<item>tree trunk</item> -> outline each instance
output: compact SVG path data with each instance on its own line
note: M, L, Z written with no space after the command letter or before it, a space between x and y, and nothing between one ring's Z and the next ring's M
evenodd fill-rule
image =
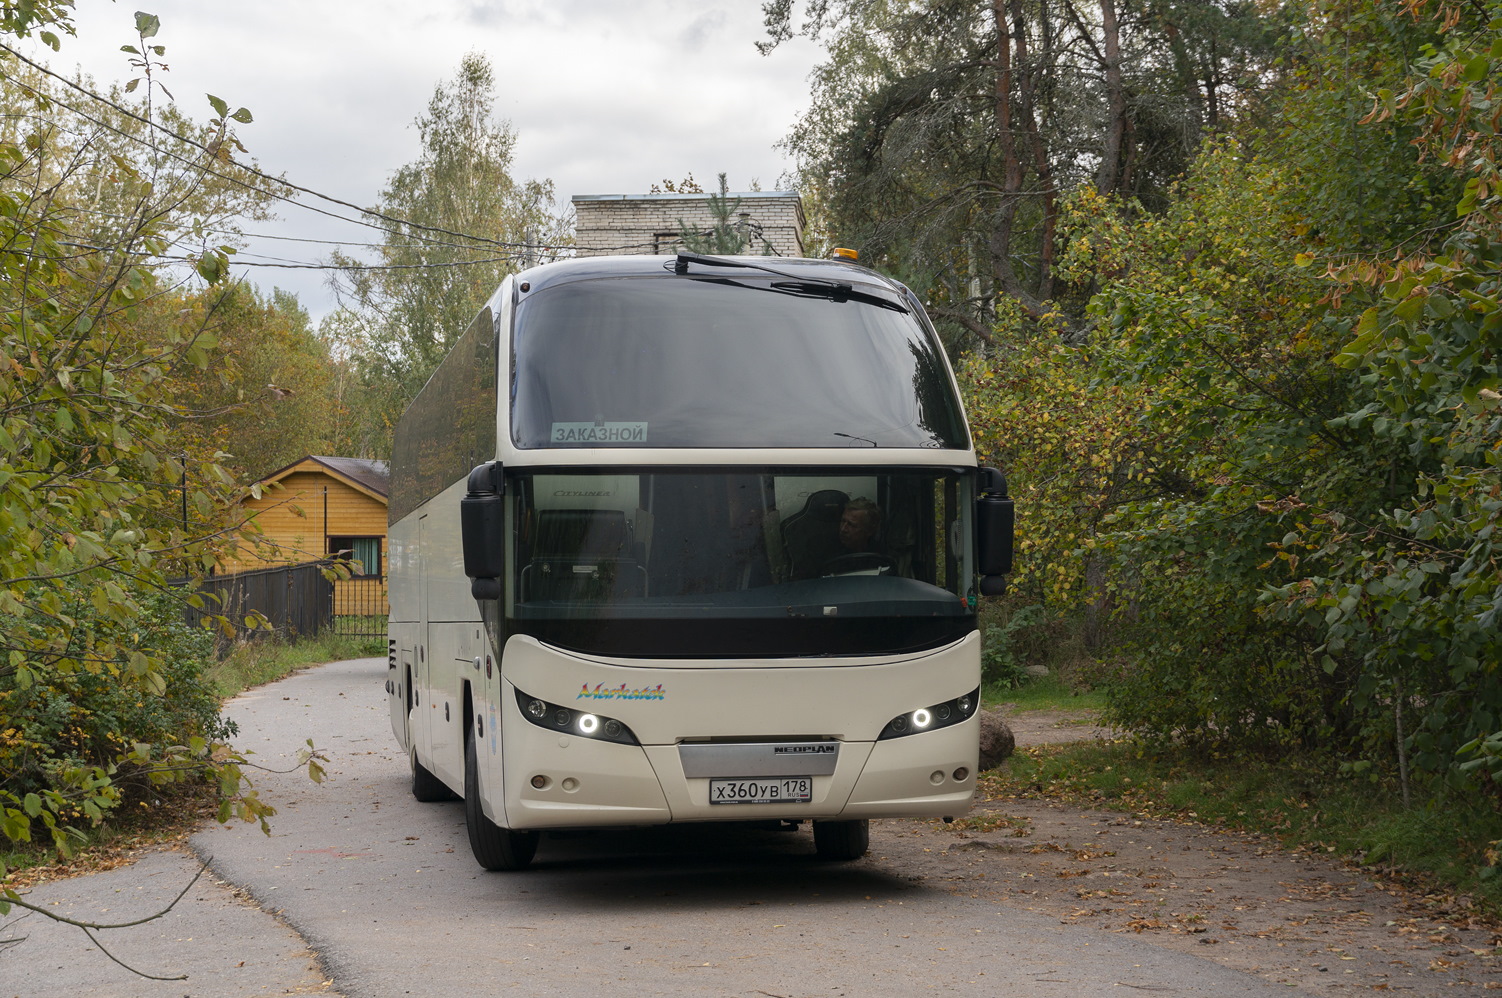
M993 270L1000 288L1019 302L1028 314L1038 316L1044 312L1043 297L1022 285L1012 258L1012 246L1017 212L1023 197L1023 166L1013 119L1012 92L1015 75L1018 85L1023 124L1035 162L1042 162L1040 181L1044 189L1045 206L1040 288L1050 288L1055 210L1050 168L1032 117L1033 71L1028 62L1026 35L1019 0L1012 0L1012 29L1008 24L1007 0L992 0L992 14L997 34L993 110L1004 163L1002 200L989 241ZM1018 63L1014 66L1012 50L1015 41Z
M1104 72L1107 92L1109 117L1101 163L1098 171L1097 186L1101 194L1109 194L1118 190L1122 177L1122 163L1124 142L1127 126L1127 107L1121 66L1120 33L1114 0L1100 0L1103 36Z
M1043 201L1043 221L1039 255L1038 298L1046 300L1052 297L1052 265L1055 254L1055 234L1057 219L1057 200L1050 159L1036 120L1037 82L1043 63L1030 56L1022 0L1010 0L1016 50L1016 67L1022 117L1031 148L1038 185Z
M1093 553L1086 557L1085 572L1085 587L1089 595L1089 602L1086 606L1083 636L1086 650L1092 654L1098 653L1105 647L1109 620L1112 608L1111 596L1107 584L1106 567L1100 555Z
M992 0L992 14L996 32L996 69L993 94L993 112L998 140L1003 156L1003 178L1001 202L989 241L993 272L1002 291L1018 300L1029 314L1041 314L1041 303L1023 288L1017 276L1012 260L1012 241L1017 211L1020 203L1023 173L1013 126L1011 96L1013 80L1013 68L1011 58L1011 37L1006 14L1006 0Z
M1209 62L1205 69L1205 84L1207 129L1213 132L1218 128L1220 118L1219 95L1218 53L1216 44L1212 41L1210 49Z

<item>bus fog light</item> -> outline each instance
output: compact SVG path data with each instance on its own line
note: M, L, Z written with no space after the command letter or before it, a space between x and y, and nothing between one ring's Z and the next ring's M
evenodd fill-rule
M599 719L594 715L590 714L580 715L578 722L578 726L582 734L591 735L600 727Z
M574 778L570 777L562 780L560 785L565 792L573 793L579 788L579 781Z
M530 781L532 787L539 790L546 789L550 782L547 776L539 774L533 776Z
M962 782L969 778L969 771L967 767L960 767L955 769L952 775L954 780L957 782Z
M942 771L934 771L929 778L931 784L937 786L943 783L945 775Z

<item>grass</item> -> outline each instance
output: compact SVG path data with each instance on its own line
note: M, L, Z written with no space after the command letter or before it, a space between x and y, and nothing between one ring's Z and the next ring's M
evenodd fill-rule
M238 643L230 653L207 670L207 677L214 685L221 696L227 699L253 687L278 680L302 669L329 662L362 657L385 657L386 648L384 639L349 637L328 633L312 638L305 638L293 643L268 638Z
M1102 689L1112 672L1086 649L1082 628L1077 621L1054 616L1038 605L1020 605L1010 598L981 600L978 626L982 641L982 700L989 705L1008 703L1021 710L1072 710L1099 709L1105 705ZM1033 676L1029 672L1040 667L1045 675Z
M1130 742L1051 746L1021 750L1000 769L982 778L982 790L993 797L1044 797L1088 806L1116 809L1146 817L1207 823L1272 836L1286 848L1329 854L1362 866L1369 876L1393 878L1427 893L1463 895L1448 900L1452 907L1474 906L1492 917L1502 917L1502 869L1497 851L1502 840L1502 816L1493 799L1436 788L1426 802L1404 809L1397 788L1362 777L1342 776L1328 757L1201 756L1183 749L1148 751Z
M332 629L333 633L346 636L362 637L374 634L384 636L388 630L388 615L337 615L333 618ZM375 640L384 640L383 636Z
M1017 711L1036 711L1043 710L1062 711L1101 710L1105 704L1105 690L1079 687L1058 673L1052 672L1017 687L1010 687L999 684L992 684L982 688L982 700L984 707L993 708L1004 703Z

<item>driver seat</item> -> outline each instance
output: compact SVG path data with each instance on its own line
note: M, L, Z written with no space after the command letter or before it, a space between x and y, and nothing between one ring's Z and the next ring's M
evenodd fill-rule
M808 497L802 510L787 517L781 524L782 538L788 555L791 578L795 580L817 578L825 563L845 552L839 543L838 528L840 516L849 498L848 494L838 490L828 489L815 492Z

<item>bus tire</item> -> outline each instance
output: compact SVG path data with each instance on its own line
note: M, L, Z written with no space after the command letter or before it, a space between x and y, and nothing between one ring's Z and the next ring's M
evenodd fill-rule
M474 857L483 868L490 871L514 871L524 869L531 863L537 849L539 834L535 832L519 832L501 828L485 816L480 800L477 751L474 737L466 738L465 767L465 813L468 836Z
M411 788L414 798L419 802L438 802L454 799L455 796L449 787L429 771L419 762L414 748L411 754L412 781Z
M817 857L827 861L849 861L859 859L867 852L869 845L869 822L866 818L856 820L824 821L816 820L812 823Z

